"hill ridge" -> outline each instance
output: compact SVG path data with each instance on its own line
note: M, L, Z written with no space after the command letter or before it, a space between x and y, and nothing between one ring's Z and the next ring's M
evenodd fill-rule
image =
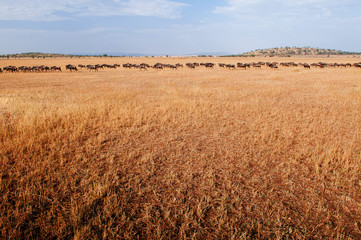
M328 49L309 47L274 47L276 48L259 49L253 50L255 51L246 52L242 54L238 55L233 55L235 56L256 57L270 57L277 56L281 57L302 56L318 56L341 55L361 55L361 53L359 52L351 52L339 50L332 49Z

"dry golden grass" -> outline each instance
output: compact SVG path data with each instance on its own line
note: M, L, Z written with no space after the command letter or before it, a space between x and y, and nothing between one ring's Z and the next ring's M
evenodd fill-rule
M120 69L95 72L81 71L74 73L0 73L0 236L5 239L58 238L91 239L95 238L142 239L233 239L267 238L278 239L330 238L358 239L361 235L361 71L354 68L340 69L311 69L295 68L235 70L212 68L146 71ZM134 58L91 59L0 60L0 65L53 65L103 63L153 63L219 62L230 63L256 61L260 59L213 58L207 59ZM359 62L360 59L302 59L295 62ZM270 59L276 62L289 59Z

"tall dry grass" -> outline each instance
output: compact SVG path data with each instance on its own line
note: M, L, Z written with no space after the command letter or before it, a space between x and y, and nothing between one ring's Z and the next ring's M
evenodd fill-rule
M158 71L119 70L106 70L94 73L83 71L76 73L20 73L0 75L0 234L4 239L25 238L63 238L86 239L92 238L147 239L236 239L265 238L281 239L326 238L358 239L361 235L361 72L357 69L310 69L295 68L236 70L198 68L194 70L183 69ZM186 59L84 59L83 62L108 61L173 62L203 61ZM214 62L242 61L241 59L204 59ZM65 65L69 60L58 60L57 65ZM23 59L12 63L19 66Z

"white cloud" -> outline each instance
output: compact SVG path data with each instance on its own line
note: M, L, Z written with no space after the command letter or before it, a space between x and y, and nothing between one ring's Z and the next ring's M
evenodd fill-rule
M337 0L292 0L294 1L285 0L226 0L227 4L224 6L217 6L213 12L218 14L233 15L238 16L249 13L254 13L261 17L265 15L274 15L278 14L291 15L317 16L328 17L332 15L332 13L337 12L345 6L354 5L360 6L357 0L345 0L341 1Z
M180 9L188 5L186 4L170 0L104 0L100 1L96 0L18 0L3 0L0 6L0 20L19 20L42 21L53 21L84 16L122 16L126 15L131 16L149 16L165 18L176 18L180 17Z

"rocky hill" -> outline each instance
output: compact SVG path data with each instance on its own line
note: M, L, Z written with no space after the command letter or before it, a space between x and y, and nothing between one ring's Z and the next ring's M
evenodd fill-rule
M350 52L338 50L330 49L325 49L306 47L283 47L281 48L257 49L256 51L247 52L236 56L256 57L254 56L266 57L270 57L277 56L281 57L302 56L321 56L342 55L361 55L361 53L359 52Z

